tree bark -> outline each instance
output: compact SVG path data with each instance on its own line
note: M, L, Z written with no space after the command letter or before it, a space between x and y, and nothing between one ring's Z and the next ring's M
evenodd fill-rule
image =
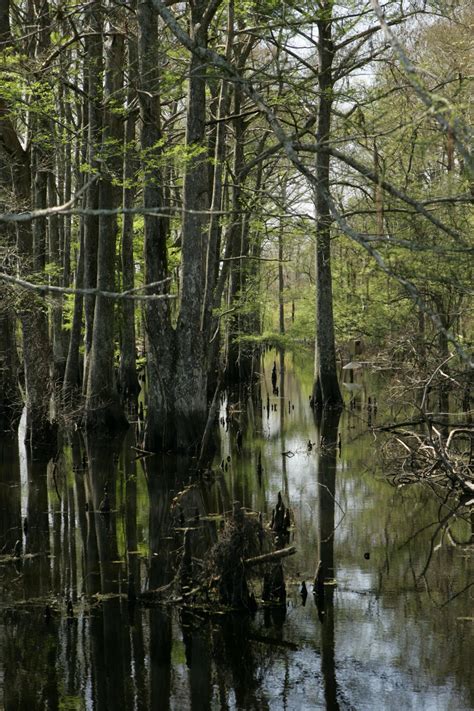
M47 316L42 299L30 294L22 294L17 301L17 312L21 325L23 354L25 377L25 392L27 412L27 436L31 443L40 445L51 441L51 429L49 419L50 377L49 369L50 357ZM4 99L0 98L0 153L9 166L15 200L15 209L29 209L32 205L31 176L31 158L29 150L23 148L11 119L8 105ZM19 270L22 275L29 274L34 267L33 231L30 223L24 223L17 226L17 248L19 256ZM0 41L3 47L13 44L8 20L10 4L4 0L0 6L0 15L5 21L0 27ZM38 248L36 257L41 254Z
M205 427L207 408L207 345L201 322L201 312L203 304L208 233L209 186L208 171L208 156L206 144L206 63L193 53L190 60L186 128L186 148L195 155L187 159L184 181L182 240L182 290L180 311L177 327L178 351L176 369L175 404L178 448L188 449L198 447ZM198 2L191 6L191 31L194 41L200 46L207 46L207 26L203 21L207 3Z
M62 395L64 404L68 407L73 408L77 403L78 396L80 392L80 376L79 351L81 342L83 309L83 295L77 292L74 301L73 319L70 334L68 351L65 370ZM76 268L75 283L75 288L82 289L84 285L84 240L83 229L81 228L80 242L78 260Z
M133 301L123 301L121 311L121 337L120 374L121 394L124 401L136 399L140 390L136 369L135 309ZM134 92L131 87L128 92L127 107L129 114L126 120L124 154L124 178L123 201L125 208L132 208L134 204L135 190L133 183L135 171L135 163L133 155L136 119L132 106L134 98ZM134 250L133 245L134 223L133 214L125 213L122 218L121 253L122 283L123 290L130 290L134 288ZM128 62L129 86L133 87L136 83L137 75L137 49L135 36L128 36Z
M64 376L66 357L64 346L62 315L63 307L63 297L59 295L52 301L51 314L52 339L53 365L53 383L59 388ZM62 280L60 274L62 266L59 226L59 219L56 215L49 218L49 250L50 260L58 272L49 280L54 284L58 285ZM53 206L57 205L56 181L52 172L48 172L48 205Z
M319 59L319 104L317 130L317 142L319 146L316 168L317 185L315 191L316 221L316 279L317 283L316 304L315 380L313 390L314 406L318 409L327 408L341 408L343 403L337 377L335 349L331 263L331 216L328 198L330 193L330 157L328 146L331 130L331 116L334 86L332 67L334 52L332 36L332 14L333 0L326 0L321 11L326 16L317 22L319 39L318 49Z
M232 187L232 210L231 225L229 237L231 248L230 256L237 257L243 254L243 221L242 182L241 178L244 164L244 148L245 122L240 116L242 104L242 90L237 85L234 89L234 102L233 111L237 118L234 121L234 144L233 169L234 183ZM242 350L238 338L241 331L240 327L241 323L240 315L238 312L230 318L228 334L226 373L226 382L231 383L237 383L241 378L241 366ZM228 305L231 309L234 305L239 309L239 300L243 298L244 274L247 264L247 260L235 259L231 264L229 271L229 288Z
M148 397L147 418L145 432L145 447L152 452L175 447L174 402L174 371L176 354L175 335L172 325L169 302L165 299L145 304ZM157 19L149 0L142 0L138 2L137 15L139 32L138 49L139 53L141 141L143 181L143 207L164 208L164 203L161 170L159 166L161 131L159 85L159 63ZM145 231L145 283L152 283L168 278L167 249L168 222L167 218L144 215ZM169 289L168 281L160 286L147 293L167 293Z
M6 290L2 289L0 293L0 342L0 432L10 428L18 418L20 409L20 395L17 384L18 370L18 364L15 329L15 320L7 299Z
M284 226L284 220L281 216L278 234L278 290L279 312L279 331L280 335L285 335L285 319L283 294L284 286L283 263L283 248ZM282 206L284 210L286 207L286 179L283 184Z
M87 121L88 125L87 138L87 146L88 150L87 163L93 170L99 170L101 165L97 163L97 154L100 144L100 138L102 123L102 110L103 52L102 33L103 25L102 12L102 5L100 1L88 7L87 18L91 33L85 38L87 63L86 77L87 85ZM97 267L99 228L99 217L89 213L84 220L84 287L94 289L97 285ZM87 389L89 366L89 356L92 345L94 312L95 308L95 296L87 296L84 303L85 315L85 344L83 385ZM91 210L97 210L99 206L99 191L97 183L92 183L87 192L86 207Z
M226 379L228 383L236 383L248 379L251 375L254 348L240 341L239 336L247 333L252 319L239 312L247 297L246 291L249 277L253 268L245 257L249 255L250 247L249 211L245 207L242 199L244 183L247 173L244 162L245 157L244 150L247 128L246 120L241 116L243 101L243 93L240 86L234 85L234 141L232 203L232 210L230 234L230 252L227 256L237 257L242 255L242 259L236 259L229 262L229 291L228 304L231 309L236 305L237 312L230 318L227 341ZM253 41L247 41L243 46L239 44L234 50L236 55L235 60L239 72L243 73L246 61L253 46ZM224 262L223 273L227 267Z
M88 429L95 428L106 433L125 426L127 422L119 401L115 380L114 359L115 336L114 323L115 305L113 301L97 294L95 304L93 330L86 401L85 420ZM102 143L104 160L99 188L99 206L103 209L110 209L119 206L121 190L115 184L116 176L120 176L122 166L120 153L123 142L123 123L116 110L123 84L123 65L124 43L123 36L118 33L113 33L107 53L107 63L105 75L105 100L103 120ZM116 215L101 214L99 220L99 239L97 259L97 288L102 291L113 291L115 287L116 243L118 226Z

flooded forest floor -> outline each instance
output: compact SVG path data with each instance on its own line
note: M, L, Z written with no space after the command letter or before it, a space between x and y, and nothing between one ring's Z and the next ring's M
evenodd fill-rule
M402 411L389 394L388 375L361 369L344 385L345 408L339 421L316 424L309 402L312 383L312 357L304 353L267 354L262 363L258 392L225 393L221 401L215 437L217 450L213 464L196 472L196 460L173 456L142 456L133 426L121 442L97 443L76 433L62 434L63 444L54 460L44 461L26 451L21 435L3 436L0 443L0 707L7 711L45 709L259 709L417 709L465 711L474 707L474 684L471 672L473 651L473 512L437 481L410 482L394 475L386 436L376 428L397 419ZM244 553L223 548L239 515L252 533L245 559L293 546L297 553L252 569L245 575L247 610L235 612L235 582L225 592L218 564L234 582ZM260 601L277 565L284 575L284 595ZM276 525L279 501L284 507L284 527ZM271 383L275 361L277 384Z

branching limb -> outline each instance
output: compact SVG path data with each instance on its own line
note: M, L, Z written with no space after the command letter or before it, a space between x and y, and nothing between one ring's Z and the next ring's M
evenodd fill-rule
M123 292L110 292L97 289L75 288L61 287L48 284L36 284L23 279L0 272L0 280L30 291L37 293L44 297L47 294L57 295L72 294L78 294L90 296L100 296L117 300L149 301L167 299L175 299L177 295L169 294L151 294L140 295L135 292L146 289L155 288L162 285L166 280L155 282Z

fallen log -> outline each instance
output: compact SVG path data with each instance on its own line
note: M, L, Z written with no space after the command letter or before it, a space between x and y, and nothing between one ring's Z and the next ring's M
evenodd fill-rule
M244 560L244 565L246 568L256 566L261 564L277 562L283 558L290 556L297 552L296 547L292 546L280 550L254 557Z

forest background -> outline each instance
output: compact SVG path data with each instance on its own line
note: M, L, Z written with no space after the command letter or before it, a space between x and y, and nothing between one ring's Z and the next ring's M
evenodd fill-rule
M315 377L312 400L316 409L341 406L337 367L356 357L403 367L406 385L416 394L430 381L438 394L437 407L446 412L450 388L460 385L464 409L469 411L472 376L472 278L474 173L472 149L474 50L474 11L471 2L459 0L363 2L320 0L308 4L207 0L179 3L158 0L73 2L0 0L0 396L2 429L16 421L23 403L27 405L29 439L35 446L50 441L57 421L76 422L107 435L123 426L146 378L144 448L155 452L164 449L200 450L221 387L253 379L261 346L297 347L315 342Z

